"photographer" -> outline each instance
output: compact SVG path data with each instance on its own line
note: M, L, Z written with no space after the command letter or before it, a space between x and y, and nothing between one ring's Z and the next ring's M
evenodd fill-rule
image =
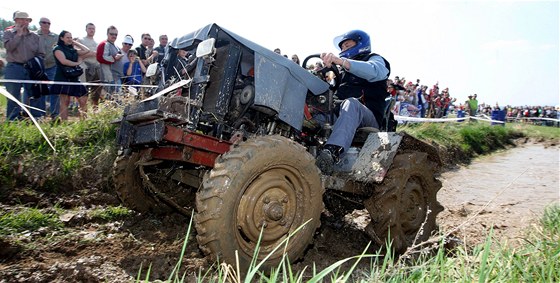
M142 84L142 80L143 76L146 72L146 68L145 65L140 63L140 59L136 50L132 49L128 51L127 56L130 62L126 62L123 66L123 74L124 72L123 83L126 85L138 85Z

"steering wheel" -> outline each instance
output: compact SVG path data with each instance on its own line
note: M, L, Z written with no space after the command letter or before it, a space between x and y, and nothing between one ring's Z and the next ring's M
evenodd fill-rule
M329 87L333 92L337 90L340 85L341 77L338 67L332 63L331 67L324 67L320 69L317 70L313 69L313 72L320 78L326 82L329 83L330 87ZM315 58L319 58L319 59L322 64L322 60L320 60L320 54L313 54L308 56L303 60L302 67L307 68L307 64L309 60ZM334 85L330 84L326 79L329 72L333 72L334 76Z

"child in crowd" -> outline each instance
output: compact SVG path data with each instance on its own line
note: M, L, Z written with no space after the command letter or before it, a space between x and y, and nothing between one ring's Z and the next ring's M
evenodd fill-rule
M137 51L133 49L128 51L127 56L130 62L126 62L123 66L123 71L124 75L123 80L123 84L128 85L142 85L143 77L146 72L146 67L142 64L140 62Z

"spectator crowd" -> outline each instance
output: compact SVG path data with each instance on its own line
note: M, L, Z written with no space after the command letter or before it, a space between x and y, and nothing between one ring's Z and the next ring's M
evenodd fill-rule
M32 19L26 12L16 11L13 15L14 24L1 31L2 41L6 49L6 58L0 59L0 75L21 80L32 79L23 68L29 59L38 56L42 56L46 77L55 83L49 86L50 91L49 95L33 95L34 90L29 84L15 83L5 83L9 92L24 103L45 111L33 111L32 116L41 119L49 118L66 120L68 116L68 109L75 109L79 105L79 116L85 119L89 102L95 111L100 103L105 100L118 101L122 95L133 87L131 93L143 93L142 85L154 84L145 75L150 64L161 62L165 55L168 38L166 34L159 35L157 47L151 34L146 32L141 34L138 45L133 48L135 41L132 35L126 34L121 42L116 42L120 31L114 26L106 27L106 39L98 43L94 38L97 28L94 23L86 23L85 28L86 36L65 38L73 35L66 30L57 35L50 30L51 20L43 16L39 21L40 28L30 32L28 26ZM430 87L426 84L421 84L419 79L409 82L403 77L396 76L387 81L387 90L394 102L392 110L395 115L420 118L446 118L449 114L474 116L481 115L490 115L493 110L505 111L509 120L528 118L540 118L559 119L559 108L551 106L493 106L478 102L477 94L469 95L467 101L459 101L452 96L448 87L440 88L438 81ZM25 119L25 115L15 103L8 102L7 113L7 120ZM78 64L84 72L76 80L68 79L60 70ZM21 44L19 38L40 42L37 50L31 49L29 45ZM323 68L321 61L305 66L310 72L315 72ZM183 59L185 66L189 61L189 55L184 52L177 56ZM294 54L290 57L294 63L301 65L298 55ZM83 83L86 88L85 93L74 83ZM547 125L558 125L557 121L543 121ZM326 82L334 83L333 77L325 77ZM23 58L22 53L33 54L30 58ZM27 30L27 34L16 34L23 29ZM280 48L276 48L274 52L281 54Z

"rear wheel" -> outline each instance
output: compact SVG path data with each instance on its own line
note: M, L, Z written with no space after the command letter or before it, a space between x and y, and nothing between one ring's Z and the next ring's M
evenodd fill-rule
M312 240L316 229L320 224L320 216L323 209L322 195L323 191L318 169L315 165L314 158L299 144L280 136L262 136L242 143L218 158L213 169L204 178L203 187L197 194L197 213L195 217L196 228L198 233L197 239L202 250L216 259L235 265L237 251L241 270L245 272L256 252L258 262L271 254L262 269L266 269L279 263L286 254L291 262L301 257ZM281 242L308 220L310 221L290 239L287 244ZM280 245L282 246L273 253L273 249Z
M437 200L437 193L441 187L441 182L434 177L435 169L435 164L427 159L427 153L421 152L404 152L395 156L392 166L381 185L376 187L374 195L364 203L371 216L371 221L365 231L380 245L384 245L386 240L392 241L392 249L398 253L403 253L408 247L426 240L430 237L433 231L437 230L436 216L444 209Z

